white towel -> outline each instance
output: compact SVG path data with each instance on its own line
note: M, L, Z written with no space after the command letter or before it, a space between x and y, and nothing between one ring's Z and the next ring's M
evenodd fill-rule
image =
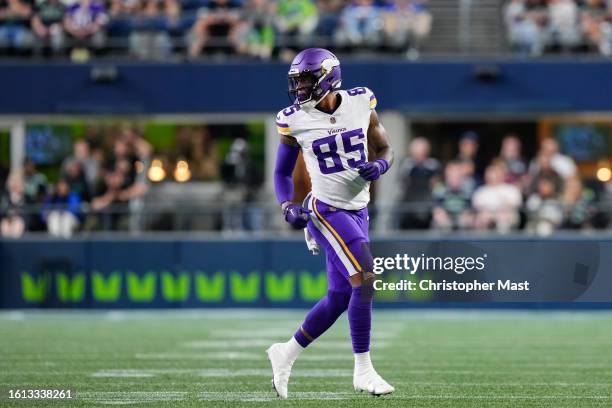
M304 228L305 240L309 251L314 255L318 255L320 252L320 247L319 245L309 232L307 228Z

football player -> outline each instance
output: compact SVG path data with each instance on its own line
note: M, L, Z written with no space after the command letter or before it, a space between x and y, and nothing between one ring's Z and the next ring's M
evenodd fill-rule
M294 57L288 73L289 91L294 103L277 114L276 123L280 137L274 176L276 194L286 221L297 229L307 228L307 234L326 250L328 293L309 312L302 324L288 342L273 344L267 351L273 370L273 386L281 399L287 398L289 377L293 363L304 348L321 335L347 310L355 361L353 383L355 390L367 391L375 395L389 394L395 390L374 369L369 355L372 302L372 280L371 255L368 248L368 209L370 183L386 173L393 162L393 152L375 110L377 101L372 91L364 86L340 91L341 77L340 62L332 52L319 48L311 48L302 51ZM292 174L301 149L312 184L312 190L302 205L293 203L293 189Z

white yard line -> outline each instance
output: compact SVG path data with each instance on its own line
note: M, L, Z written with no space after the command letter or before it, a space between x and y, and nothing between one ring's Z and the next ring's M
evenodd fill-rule
M159 353L136 353L134 358L141 360L222 360L232 360L255 361L262 361L266 359L265 353L233 352L220 351L218 352L192 353L179 353L175 352Z
M80 392L76 393L74 399L77 400L83 400L101 404L112 405L120 405L141 404L155 402L180 401L185 400L185 397L189 394L186 392L163 391L161 392L157 391L149 392L142 391L124 392L97 392Z
M580 400L584 399L593 400L608 400L612 399L612 396L594 396L572 395L542 395L538 396L536 395L532 396L522 395L464 395L466 396L458 395L403 395L399 396L392 396L393 399L407 399L411 400L418 399L434 399L439 400L443 399L452 400L561 400L565 399Z
M100 370L90 374L90 377L99 378L148 378L157 376L176 375L188 375L209 378L244 377L265 377L267 378L271 376L271 369L238 369L234 370L221 368L215 369L114 369ZM309 377L352 377L352 369L300 369L292 374L292 378Z
M264 361L268 359L265 352L254 353L244 352L234 352L221 351L217 352L189 353L172 352L158 353L136 353L135 358L139 360L157 360L180 361L205 360L227 360L250 361ZM340 354L335 353L325 354L305 354L300 357L300 361L353 361L353 356L351 352Z
M126 369L124 370L104 370L95 372L91 374L91 377L98 378L149 378L154 377L154 373L147 372L144 370Z
M272 390L268 392L262 392L258 391L252 392L202 392L197 395L200 400L211 401L243 402L260 401L278 401L278 398ZM349 399L355 396L355 393L339 392L291 392L289 398L292 400L340 400Z

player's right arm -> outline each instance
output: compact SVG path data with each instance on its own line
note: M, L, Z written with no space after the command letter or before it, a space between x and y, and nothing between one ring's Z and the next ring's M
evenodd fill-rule
M301 229L305 227L309 219L308 215L310 211L297 204L292 203L294 188L292 176L298 157L300 149L299 145L295 138L288 135L281 134L281 139L278 147L274 175L274 180L276 196L287 222L297 229Z
M275 190L278 202L283 206L292 201L294 188L293 183L292 176L298 157L300 148L295 138L285 135L281 135L281 138L277 153L274 175L275 186Z

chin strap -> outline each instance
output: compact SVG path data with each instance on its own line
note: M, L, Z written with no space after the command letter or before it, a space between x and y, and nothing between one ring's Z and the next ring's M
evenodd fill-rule
M315 101L316 100L312 100L312 99L300 105L302 107L308 109L314 109L319 102L320 102L329 94L330 90L328 90L322 97Z

